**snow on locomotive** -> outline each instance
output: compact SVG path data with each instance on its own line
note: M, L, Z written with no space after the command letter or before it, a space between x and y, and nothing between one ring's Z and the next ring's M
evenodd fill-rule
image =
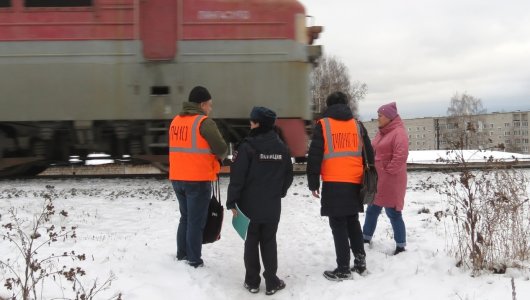
M213 118L217 121L227 142L235 142L243 137L248 129L248 113L254 105L268 106L279 114L278 124L282 127L294 156L304 156L306 148L305 122L310 119L310 70L321 52L320 46L312 45L313 38L318 37L319 27L307 27L304 6L294 0L0 0L0 170L23 163L46 159L67 160L69 155L105 152L116 156L124 154L155 160L167 160L167 126L174 115L179 111L191 88L196 85L207 86L214 99Z

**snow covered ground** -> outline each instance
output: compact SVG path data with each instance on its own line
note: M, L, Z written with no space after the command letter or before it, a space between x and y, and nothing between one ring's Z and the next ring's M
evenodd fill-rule
M305 176L297 176L287 196L283 201L282 214L278 233L279 275L287 284L286 289L272 296L264 295L264 281L259 294L251 295L242 287L244 275L243 254L243 242L231 226L231 214L226 211L221 241L203 247L204 268L194 269L175 259L176 249L175 238L178 219L178 204L168 181L157 179L73 179L0 180L0 225L8 222L7 208L16 207L19 216L30 218L42 205L40 194L48 184L54 186L59 196L55 199L56 211L67 210L70 217L61 220L61 225L78 225L77 240L66 242L60 250L86 253L88 260L82 263L73 263L84 267L88 274L82 278L87 284L97 277L100 283L112 272L116 277L110 288L96 298L107 299L120 291L126 300L191 299L456 299L512 299L511 277L515 277L516 299L530 299L530 274L528 270L509 269L506 275L487 274L473 278L469 271L456 268L454 259L447 254L445 235L447 224L436 219L433 213L446 207L443 198L433 191L416 190L419 181L430 175L443 176L435 173L411 172L409 180L404 217L407 226L408 250L396 256L391 255L394 248L391 227L385 215L381 216L373 244L367 248L367 274L362 276L356 274L353 281L331 282L323 278L322 271L335 268L335 256L331 233L327 219L320 216L319 200L312 197L306 186ZM60 285L48 280L49 287L44 294L45 299L68 296L68 291L61 291ZM16 258L15 248L4 240L0 240L0 259ZM3 285L5 270L0 270L0 298L9 296ZM229 178L223 177L222 182L223 203ZM429 213L418 213L426 207Z
M408 156L407 163L438 164L446 164L446 161L461 161L461 158L468 162L486 162L489 157L493 157L497 160L502 161L512 161L516 159L523 162L527 162L530 161L530 155L525 154L487 150L482 151L476 150L465 150L449 152L446 150L422 150L420 151L410 151ZM444 161L437 161L439 159L443 159Z

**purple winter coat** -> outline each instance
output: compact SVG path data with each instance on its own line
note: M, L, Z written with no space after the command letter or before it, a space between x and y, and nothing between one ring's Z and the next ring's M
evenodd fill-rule
M407 167L406 163L408 155L408 134L401 118L398 116L384 127L379 130L372 142L375 153L375 165L378 175L377 192L375 197L374 204L383 207L393 208L399 211L403 211L407 182Z

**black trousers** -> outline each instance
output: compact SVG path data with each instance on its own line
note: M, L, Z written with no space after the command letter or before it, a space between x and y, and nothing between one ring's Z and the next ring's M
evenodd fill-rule
M279 284L279 279L276 275L277 269L277 251L276 234L278 227L278 223L254 223L250 222L245 243L244 256L244 260L246 271L245 282L252 287L258 287L261 280L260 273L261 265L260 267L259 251L260 249L264 268L263 275L265 279L267 289L271 289L275 287Z
M337 267L341 270L345 271L350 269L350 248L355 257L360 254L365 255L362 231L358 214L355 214L351 216L329 217L329 221L333 236L335 246Z

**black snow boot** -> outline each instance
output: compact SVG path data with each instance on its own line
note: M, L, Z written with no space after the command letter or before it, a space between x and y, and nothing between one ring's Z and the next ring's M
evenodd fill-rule
M351 269L352 272L357 272L355 273L362 274L366 269L366 256L363 254L355 254L354 257L354 265Z
M350 270L346 269L347 270L341 270L337 268L338 269L336 269L332 271L324 271L323 276L327 279L333 281L337 281L348 280L353 278Z
M259 286L252 286L248 284L245 281L244 286L249 292L254 294L259 292Z
M406 251L404 247L397 246L395 250L394 255L396 255L402 252Z
M279 280L278 285L276 287L269 289L268 287L266 290L266 295L272 295L279 291L280 290L284 289L286 286L285 282L283 280Z

